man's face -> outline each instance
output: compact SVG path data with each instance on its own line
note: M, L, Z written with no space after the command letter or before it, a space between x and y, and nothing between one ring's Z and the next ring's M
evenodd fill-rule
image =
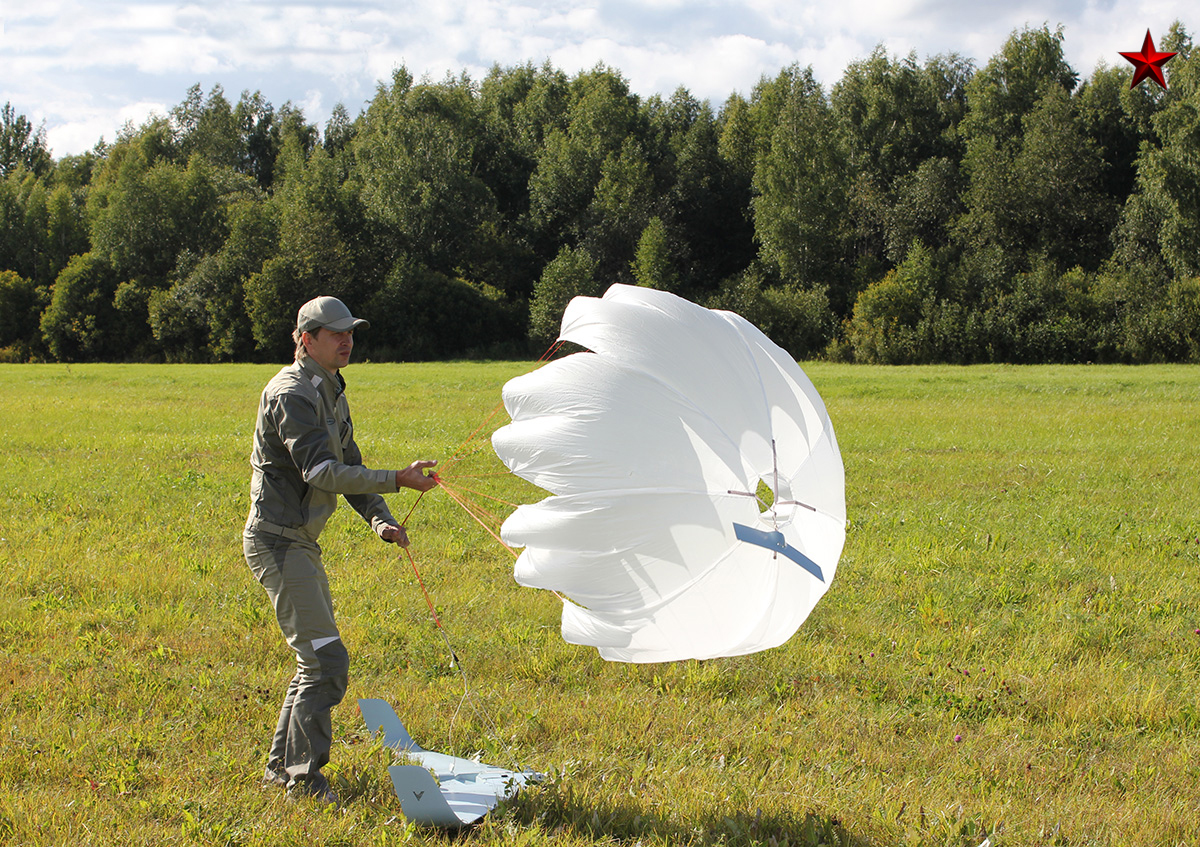
M341 332L334 332L326 328L319 328L311 332L304 332L303 339L309 356L316 362L330 372L336 372L347 365L353 348L353 330Z

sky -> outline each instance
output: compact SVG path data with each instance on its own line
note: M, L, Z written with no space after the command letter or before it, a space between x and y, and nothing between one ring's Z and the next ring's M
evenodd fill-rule
M637 95L669 95L682 86L717 109L734 91L748 96L757 82L794 63L812 67L817 79L830 88L850 63L866 58L878 44L898 58L915 52L919 60L953 51L984 66L1013 31L1024 27L1063 26L1066 60L1085 79L1101 63L1133 69L1118 53L1139 51L1148 28L1157 47L1173 21L1180 20L1193 35L1200 29L1200 12L1189 17L1182 0L1008 0L999 3L956 0L753 0L525 0L464 0L452 2L401 0L289 0L207 0L203 3L119 2L112 0L0 0L0 99L42 128L55 158L91 150L101 139L112 142L127 121L137 126L153 114L166 115L197 82L206 94L219 84L232 104L246 91L258 91L277 108L289 101L321 128L339 101L355 117L398 66L432 82L463 73L481 81L491 67L549 63L570 75L603 64L620 72Z

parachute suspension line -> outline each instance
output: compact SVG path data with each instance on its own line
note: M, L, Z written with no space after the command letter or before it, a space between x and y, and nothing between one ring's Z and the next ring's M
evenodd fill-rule
M405 517L401 522L401 527L405 526L426 492L422 491L412 505ZM430 477L440 484L441 481L435 471Z
M428 607L433 622L445 641L451 658L451 665L461 670L461 664L451 644L450 640L442 623L418 569L414 558L407 547L402 547L404 552L408 559Z
M419 585L433 621L444 641L449 654L451 667L458 671L463 685L463 693L450 721L449 734L449 744L453 745L453 733L455 724L464 704L470 700L474 712L488 728L494 738L500 739L500 733L491 717L483 710L475 697L467 674L436 609L429 592L425 585L414 557L408 547L402 547ZM402 525L407 522L426 492L421 492L405 517ZM443 489L450 493L441 477L436 473L431 475ZM510 758L516 763L513 747L509 743L508 748Z
M465 673L443 625L437 613L436 608L424 583L414 558L408 547L402 547L419 585L434 623L446 644L451 660L451 666L459 670L464 682L464 691L469 690ZM421 492L406 515L401 526L405 525L426 492ZM441 486L442 479L435 473L431 475Z
M486 499L514 509L519 505L471 488L449 486L444 478L437 477L440 486L448 496L478 523L515 558L519 555L501 539L497 528L501 522L500 517L474 502L474 498ZM478 443L481 439L481 434L487 431L489 423L504 406L502 400L488 413L484 419L459 446L451 457L442 466L443 472L485 449L484 444ZM537 360L539 364L549 361L560 351L565 343L562 339L556 339ZM477 479L486 477L511 475L510 471L495 474L489 473L462 476L465 479Z
M463 453L476 439L482 431L503 406L503 401L494 407L487 415L481 423L467 437L459 446L452 457L446 461L445 466L450 467L466 458L482 448L477 448L468 453Z
M406 546L401 548L407 557L423 594L433 620L445 640L451 656L452 665L456 665L458 661L453 649L450 644L449 639L436 612L434 605L421 577L415 561L409 548ZM400 525L405 526L426 492L422 491L416 499ZM441 485L441 480L435 472L430 476Z
M450 657L451 667L457 670L463 682L463 694L450 721L451 746L454 726L464 704L469 701L476 714L488 727L494 738L500 739L499 730L489 716L481 708L474 695L464 668L442 623L410 550L404 546L404 551L419 585L433 621L445 643ZM430 475L447 495L480 525L516 559L518 553L502 540L498 532L488 522L498 526L500 518L467 498L467 494L497 502L514 508L518 505L473 489L450 486L439 473L435 472ZM504 406L501 400L442 465L442 473L483 450L485 445L476 443L491 421ZM560 350L564 343L560 338L554 342L538 360L539 364L548 361ZM405 526L426 492L422 491L400 524ZM467 479L511 475L510 470L499 473L488 473L462 477ZM516 761L511 744L509 744L509 754ZM556 591L555 595L565 602L565 598Z
M470 459L478 454L487 450L489 446L488 440L490 437L491 433L488 434L477 440L472 444L465 442L457 449L454 455L451 459L446 460L443 469L450 467ZM493 415L500 407L498 406L496 410L493 410ZM462 476L456 473L456 476Z
M773 437L771 442L773 469L772 503L771 514L773 527L778 531L777 508L779 501L779 480L776 442Z
M504 406L503 400L489 412L483 420L458 447L452 457L443 464L443 470L451 467L483 449L482 445L470 449L487 425ZM562 347L566 343L559 338L548 348L537 361L540 364L550 360Z
M566 342L560 338L553 342L537 361L540 363L548 361L561 350L561 349Z
M449 485L441 474L463 461L483 451L487 443L478 443L485 438L490 440L490 434L481 437L504 404L500 401L442 465L440 473L430 474L447 496L478 523L516 559L519 553L502 540L496 527L501 523L501 518L467 497L484 498L515 509L518 505L475 489ZM445 643L450 657L451 667L457 670L463 682L463 694L450 721L451 746L453 729L464 704L470 702L475 713L488 728L494 738L500 739L499 730L488 714L483 711L472 690L465 670L441 621L412 554L406 546L404 550L419 585L434 623ZM548 361L559 351L565 342L557 339L538 360L539 364ZM463 475L462 479L477 479L496 476L512 476L511 471ZM407 523L423 496L423 491L406 515L402 525ZM511 744L507 744L510 757L516 761ZM554 591L561 601L567 602L562 595Z
M454 490L457 492L464 492L484 499L493 501L502 505L517 508L520 504L514 503L478 490L459 486ZM496 517L480 507L476 506L479 511L489 517ZM509 476L512 472L507 472L503 474L496 474L496 476ZM472 479L477 478L470 476L459 477L459 479Z
M451 718L448 734L450 747L453 747L453 733L455 724L464 704L469 701L475 713L487 727L494 738L500 739L500 732L494 721L481 707L476 698L465 670L437 613L436 608L424 583L414 558L408 547L403 548L421 589L432 619L443 639L449 653L452 668L458 671L463 684L463 693ZM515 763L517 759L511 744L506 744L510 758Z
M447 633L437 613L436 608L424 583L414 558L407 546L403 550L407 557L425 600L435 626L445 642L450 658L451 667L458 671L463 683L463 694L451 720L450 727L450 736L452 740L453 727L463 703L471 694L470 684L466 674Z
M453 489L447 486L442 479L441 486L448 496L479 524L498 542L516 558L516 552L502 540L498 532L492 528L484 518L489 518L494 521L498 520L496 516L488 512L477 505L470 503L457 489Z

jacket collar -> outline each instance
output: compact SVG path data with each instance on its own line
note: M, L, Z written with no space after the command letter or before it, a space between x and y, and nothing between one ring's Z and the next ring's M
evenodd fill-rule
M345 381L340 372L332 373L308 356L303 356L296 359L296 365L312 383L319 392L334 400L345 391Z

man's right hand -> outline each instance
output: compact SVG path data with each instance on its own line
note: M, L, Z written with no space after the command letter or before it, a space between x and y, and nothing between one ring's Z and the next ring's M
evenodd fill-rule
M437 460L417 460L404 469L396 471L396 485L398 490L404 486L420 492L425 492L436 486L438 482L435 475L426 475L423 470L436 466Z

